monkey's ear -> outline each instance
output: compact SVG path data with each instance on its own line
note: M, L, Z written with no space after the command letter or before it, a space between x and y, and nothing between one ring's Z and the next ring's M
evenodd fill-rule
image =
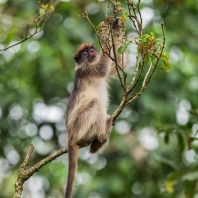
M80 57L76 54L74 54L74 58L75 62L78 62L79 58Z

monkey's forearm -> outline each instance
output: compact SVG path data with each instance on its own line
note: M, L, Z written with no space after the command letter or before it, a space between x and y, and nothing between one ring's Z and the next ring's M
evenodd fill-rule
M114 48L111 52L111 56L113 57L114 61L112 61L110 73L110 75L118 73L117 72L116 66L117 66L123 69L127 66L128 59L127 52L126 52L123 54L119 54L118 51L119 47L123 44L125 40L124 37L123 25L117 21L114 22L112 29L113 44L112 48Z

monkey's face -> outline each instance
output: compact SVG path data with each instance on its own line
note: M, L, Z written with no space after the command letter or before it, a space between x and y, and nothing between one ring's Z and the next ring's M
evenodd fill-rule
M96 50L94 46L91 46L87 47L83 49L75 54L74 58L77 64L82 64L80 63L86 62L91 63L96 60L97 56L98 56L98 52Z

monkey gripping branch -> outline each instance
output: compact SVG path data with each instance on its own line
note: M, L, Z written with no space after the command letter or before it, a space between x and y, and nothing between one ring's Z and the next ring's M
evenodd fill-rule
M167 52L164 52L165 42L166 40L164 30L164 24L161 22L162 34L162 43L152 32L149 34L143 34L142 23L142 18L140 10L140 0L136 4L130 0L126 0L127 9L123 8L121 3L117 1L111 0L106 6L105 20L97 26L94 26L86 12L82 14L82 17L86 18L95 31L99 39L99 42L104 53L115 63L115 67L123 92L121 101L118 107L111 116L114 122L120 114L125 106L130 103L142 94L151 80L154 73L155 73L156 69L160 62L162 70L169 71L171 66L168 60L169 56ZM34 173L39 171L44 166L61 155L67 153L67 149L63 148L39 162L27 170L28 162L35 146L31 145L23 163L20 167L15 184L15 191L14 198L18 198L21 197L24 182L30 178ZM137 49L137 53L135 67L132 75L128 75L125 70L124 67L126 63L125 56L128 45L136 45ZM115 37L113 34L113 26L116 19L122 22L122 34L123 32L122 43L117 50L115 41ZM137 32L138 36L131 35L126 37L124 36L126 27L125 22L126 20L130 20ZM47 10L53 10L52 4L56 1L52 1L46 5L48 7L42 6L43 13L46 18L45 19L42 28L49 17ZM103 33L108 35L105 45L105 51L100 39L100 38ZM81 144L78 144L79 148L89 145L93 142L92 138ZM112 126L108 129L108 136L111 134ZM137 91L137 85L141 88ZM25 40L30 37L26 36ZM110 9L113 10L110 14ZM119 59L121 56L121 62Z

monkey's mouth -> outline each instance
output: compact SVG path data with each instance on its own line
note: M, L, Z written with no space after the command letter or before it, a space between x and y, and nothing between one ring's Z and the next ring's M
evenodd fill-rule
M97 55L96 51L95 53L94 51L91 55L91 57L96 57Z
M89 61L90 63L95 61L96 57L97 56L92 56L94 55L90 56Z
M90 56L90 60L91 58L92 60L96 58L96 56L97 55L93 54Z

